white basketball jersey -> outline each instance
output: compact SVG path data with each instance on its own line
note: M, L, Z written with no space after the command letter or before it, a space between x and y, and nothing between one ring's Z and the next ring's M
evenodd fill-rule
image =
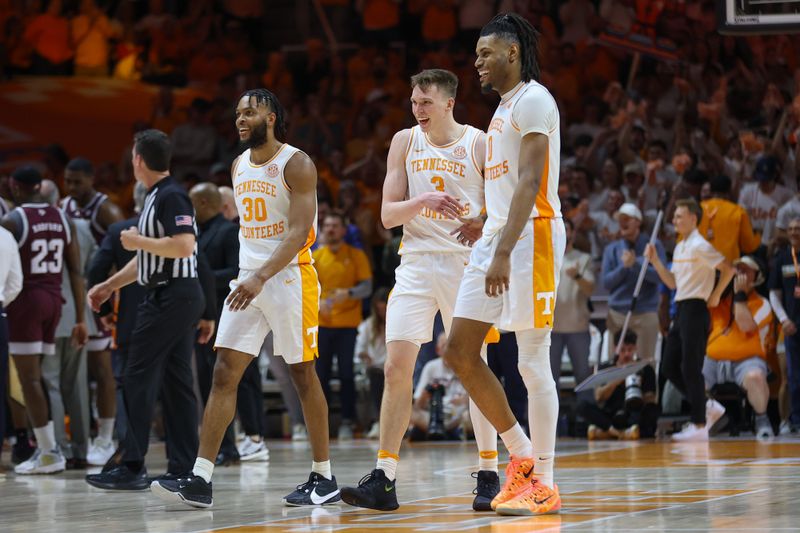
M533 163L519 160L522 137L534 131L548 136L548 150L540 186L530 218L556 218L561 217L558 189L560 162L560 119L556 102L546 88L535 81L520 84L503 96L488 128L485 167L485 193L488 218L483 231L485 235L492 235L505 226L513 194L519 180L519 165L529 165Z
M413 198L427 192L445 192L457 199L465 208L464 217L473 218L480 214L484 205L484 179L474 155L475 145L482 132L468 124L459 139L443 147L432 144L417 125L412 128L406 155L405 167L408 180L408 198ZM403 236L399 253L430 252L463 252L471 249L456 240L456 236L449 234L463 224L458 220L450 220L427 208L423 208L421 212L403 226Z
M273 158L261 165L254 165L250 159L250 149L246 150L239 158L235 166L232 180L235 200L239 216L240 229L239 238L240 245L239 262L239 269L254 270L260 268L272 255L285 236L289 226L290 190L284 178L284 172L287 162L300 150L284 143ZM314 222L304 245L291 263L308 264L312 262L310 248L316 237L316 224L317 218L315 205Z

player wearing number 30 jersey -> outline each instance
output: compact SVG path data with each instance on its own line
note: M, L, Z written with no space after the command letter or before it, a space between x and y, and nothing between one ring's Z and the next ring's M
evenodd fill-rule
M211 477L223 435L234 415L237 387L245 370L259 353L267 333L274 332L274 352L286 359L302 405L313 456L312 471L308 480L284 498L284 504L292 506L331 504L340 500L339 491L332 473L328 453L328 408L316 371L319 300L319 285L309 249L315 239L317 214L316 182L317 174L314 164L305 153L279 140L285 133L284 110L274 94L263 88L244 92L236 105L236 124L240 139L250 147L232 164L232 184L241 226L240 235L239 277L230 284L232 289L222 313L215 345L218 350L212 389L205 410L198 454L192 474L177 480L154 481L150 488L163 499L202 508L212 506Z

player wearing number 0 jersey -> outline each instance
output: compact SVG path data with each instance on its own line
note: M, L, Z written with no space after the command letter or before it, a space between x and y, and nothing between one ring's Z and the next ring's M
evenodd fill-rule
M553 476L558 397L550 366L550 340L559 274L567 239L557 194L560 150L559 113L552 95L537 81L539 70L536 56L537 34L528 21L515 14L502 14L493 18L482 30L476 46L476 66L484 92L495 91L502 97L488 128L485 170L487 219L482 238L475 244L458 293L451 334L443 357L453 369L477 405L497 429L511 455L504 486L490 505L500 514L533 515L557 512L562 504ZM492 324L516 333L519 356L519 370L528 391L531 442L513 416L500 383L478 356L481 338Z
M221 315L216 342L218 352L213 383L204 415L198 455L192 474L177 480L154 481L150 488L162 499L184 503L204 509L212 505L211 477L223 435L234 415L238 385L245 370L258 354L269 330L273 332L275 353L286 360L301 401L314 459L309 479L284 499L284 504L293 506L330 504L340 500L339 491L332 473L328 453L328 408L316 371L319 295L320 288L309 248L315 239L317 214L316 184L317 174L314 164L305 153L276 139L285 135L284 109L273 94L263 88L245 92L240 98L236 110L236 124L240 139L250 147L234 162L231 175L235 199L240 218L239 278L231 282L231 292Z
M76 346L83 346L89 337L85 321L85 291L78 247L74 227L61 210L44 202L40 194L42 178L38 171L30 167L22 167L13 173L9 182L15 202L20 205L2 218L2 225L13 234L18 243L23 276L23 287L17 298L8 306L9 351L14 360L22 386L26 410L36 436L37 450L31 458L15 467L16 474L49 474L64 470L66 461L55 440L53 422L49 420L49 410L41 379L42 356L55 356L54 338L62 307L61 289L63 270L66 265L74 298L76 322L71 335Z
M478 129L457 123L452 115L458 80L451 72L435 69L424 71L412 77L412 110L419 124L396 134L389 150L381 219L387 228L403 224L403 236L400 249L401 264L395 271L396 282L388 301L386 323L387 360L385 366L385 385L380 418L380 446L376 468L355 487L342 489L342 500L352 505L381 510L398 509L395 487L395 474L402 438L408 426L411 413L412 375L420 345L431 340L435 314L441 312L445 331L449 331L460 280L469 256L469 245L481 234L483 201L483 156L486 135ZM475 510L490 510L489 504L499 488L497 472L496 431L471 403L471 412L481 459L481 470L478 475L478 495L474 503Z

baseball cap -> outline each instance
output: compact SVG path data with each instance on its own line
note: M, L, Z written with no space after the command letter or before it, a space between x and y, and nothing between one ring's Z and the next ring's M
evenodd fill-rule
M757 161L754 172L754 179L759 182L768 181L776 178L778 171L778 160L773 156L762 156Z
M629 173L633 173L641 175L645 174L645 166L638 161L634 161L625 165L623 171L623 175L627 175Z
M32 166L23 166L16 169L11 175L14 180L23 183L31 185L36 185L41 183L43 178L40 172Z
M639 208L635 204L631 203L624 203L614 215L614 219L618 219L620 215L625 215L636 219L640 221L643 221L643 216Z
M765 280L764 271L760 263L757 259L752 256L747 255L733 261L733 265L736 266L740 264L746 265L756 271L757 275L755 280L754 285L757 286L761 285Z

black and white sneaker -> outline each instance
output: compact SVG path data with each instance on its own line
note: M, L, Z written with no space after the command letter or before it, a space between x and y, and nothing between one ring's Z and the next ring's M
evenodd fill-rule
M152 482L150 486L151 492L167 503L183 503L192 507L199 508L209 508L213 505L212 492L212 482L207 482L199 476L189 475L174 480L161 478Z
M325 505L335 503L341 500L340 492L337 485L335 476L330 480L315 472L312 471L307 482L297 486L295 491L283 498L283 503L287 506L310 506Z
M375 469L369 474L363 477L359 482L358 487L343 487L341 492L343 501L352 506L366 508L383 511L392 511L398 509L399 505L397 500L394 480L390 481L386 476L384 471L380 469Z
M500 491L500 485L498 473L493 471L479 471L472 474L472 477L477 479L477 487L472 493L476 495L472 505L474 511L492 511L491 503L494 498Z

